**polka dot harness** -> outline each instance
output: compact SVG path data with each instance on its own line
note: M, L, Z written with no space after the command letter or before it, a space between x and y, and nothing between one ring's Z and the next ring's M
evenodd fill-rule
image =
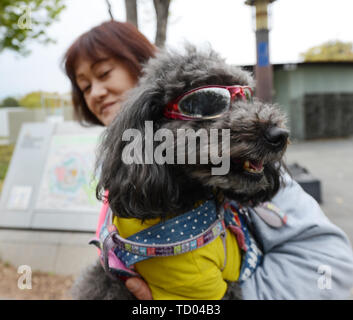
M89 243L95 245L101 250L100 259L105 270L112 278L121 277L138 276L134 269L135 263L158 256L169 256L181 254L197 249L208 244L220 236L223 240L224 246L226 251L225 237L226 227L235 234L239 245L243 253L239 281L243 281L250 277L262 260L262 253L247 227L249 223L249 216L247 211L253 209L241 207L234 201L226 201L217 210L215 200L211 199L205 202L198 207L180 215L143 230L125 239L120 236L116 227L112 222L112 212L109 208L99 234L99 239L94 239Z

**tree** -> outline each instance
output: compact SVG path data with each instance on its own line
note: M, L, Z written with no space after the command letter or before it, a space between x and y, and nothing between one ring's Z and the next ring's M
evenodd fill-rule
M53 93L49 92L39 91L35 91L27 94L21 98L19 102L21 106L32 109L33 108L39 108L43 107L48 108L58 108L62 106L67 106L71 105L71 102L67 100L67 94L62 95L56 92Z
M64 0L0 0L0 54L3 50L7 49L15 51L22 55L26 55L31 52L25 48L30 40L35 40L43 44L53 43L55 41L46 35L46 28L54 22L58 20L60 14L65 7L63 3Z
M20 99L20 105L27 108L40 108L41 106L41 92L39 91L35 92L32 92L27 94Z
M19 104L17 100L18 99L16 99L12 97L8 97L4 99L3 100L0 106L3 107L14 107L19 106Z
M156 46L161 47L163 47L165 43L166 39L167 25L168 21L169 11L170 0L153 0L156 13L157 21L157 27L155 41Z
M155 40L155 44L159 47L163 47L165 43L166 39L167 26L169 13L169 8L171 0L153 0L155 10L156 14L157 26ZM137 27L138 26L137 5L137 0L125 0L126 13L126 17L127 21L133 24Z
M135 0L125 0L126 16L126 20L131 23L137 28L138 28L138 24L137 5L137 1Z
M106 3L108 8L108 12L110 16L111 20L115 20L114 19L111 9L111 4L109 0L106 0Z
M329 41L317 46L311 48L305 52L301 54L301 56L305 62L336 61L353 61L353 45L351 42L347 42L347 43L336 40L337 41Z

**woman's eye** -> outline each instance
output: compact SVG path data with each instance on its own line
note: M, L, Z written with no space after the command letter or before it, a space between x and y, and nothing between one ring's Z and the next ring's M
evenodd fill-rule
M84 93L88 92L88 91L91 87L91 85L89 85L82 90Z
M108 75L111 70L107 70L107 71L103 73L98 77L101 78L102 78Z

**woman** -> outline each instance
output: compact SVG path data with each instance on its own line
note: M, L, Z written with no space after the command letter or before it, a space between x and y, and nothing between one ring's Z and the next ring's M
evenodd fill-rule
M353 283L353 256L348 239L340 229L330 223L314 200L302 190L298 184L285 174L286 185L272 201L288 215L288 221L285 228L276 229L269 226L256 215L252 216L256 231L264 250L264 261L251 278L244 282L242 289L244 299L292 299L347 298ZM83 124L96 124L108 126L119 112L122 102L127 91L135 86L141 73L142 66L149 58L154 56L156 49L136 28L129 24L110 21L92 29L78 38L65 54L65 70L71 81L74 105L76 118ZM139 299L152 299L151 293L146 283L138 278L130 278L126 283L127 288ZM330 269L333 273L330 279Z
M132 24L109 21L80 36L71 46L66 53L64 58L65 70L72 84L72 93L75 116L78 121L82 124L109 125L119 110L124 96L128 90L135 86L141 73L142 66L150 57L154 56L156 49Z

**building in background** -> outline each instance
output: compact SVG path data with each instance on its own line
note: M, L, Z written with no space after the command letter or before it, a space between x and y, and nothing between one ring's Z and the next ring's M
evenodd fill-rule
M353 134L353 62L302 62L304 63L286 64L274 64L273 69L274 73L273 84L274 93L273 102L278 104L287 113L292 138L301 140L321 138L343 137L348 136ZM245 69L253 72L254 66L244 66Z

